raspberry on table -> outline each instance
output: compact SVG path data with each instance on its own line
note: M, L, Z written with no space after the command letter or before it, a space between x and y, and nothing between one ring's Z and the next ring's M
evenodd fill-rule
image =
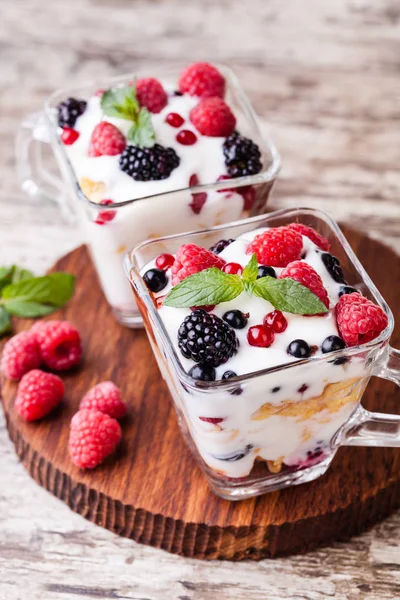
M6 342L1 357L0 368L6 378L18 380L29 371L33 369L37 369L41 364L41 358L39 346L35 334L31 331L24 331L14 336Z
M69 452L73 463L78 467L92 469L96 467L100 464L113 452L120 441L122 435L120 426L117 420L97 410L84 408L77 412L71 420L69 442Z
M127 407L126 403L122 401L120 390L112 381L105 381L96 385L89 390L82 399L79 406L80 409L95 409L116 419L122 418L127 412Z
M261 154L257 145L251 140L242 136L237 132L233 132L224 142L223 147L223 151L228 172L231 177L239 177L257 174L262 169ZM238 192L243 193L239 187Z
M183 94L188 94L192 96L198 96L203 98L208 97L224 97L225 89L225 80L223 76L215 67L208 63L204 62L199 62L191 65L183 71L179 79L179 91Z
M88 151L88 155L91 157L98 157L104 155L114 156L115 155L121 154L126 146L126 139L120 130L114 125L105 121L103 121L95 126L91 138Z
M280 279L289 278L298 282L306 287L320 299L327 308L329 308L329 301L328 294L319 275L312 266L305 262L300 260L290 263L281 273L279 277Z
M335 313L339 332L348 347L366 343L374 339L387 327L388 321L388 317L381 307L375 305L372 301L357 293L346 295L342 295L335 307Z
M201 308L190 313L184 320L180 326L178 332L178 345L183 356L197 363L204 363L216 367L226 362L237 352L238 342L234 330L218 316L208 313Z
M120 169L137 181L147 181L160 180L168 178L173 170L178 167L180 163L180 159L173 148L166 148L159 144L155 144L151 147L142 147L134 145L128 145L123 151L120 157L119 162Z
M302 236L297 232L287 227L276 227L268 230L256 236L252 242L247 247L246 253L251 254L255 253L259 264L277 267L285 267L291 262L300 258L303 245Z
M221 98L215 97L201 99L198 105L193 108L190 113L190 119L192 123L201 134L205 136L218 137L226 137L233 133L236 125L236 118L230 108Z
M325 251L329 251L330 247L328 240L321 235L314 229L301 223L295 223L295 222L288 225L288 227L296 231L302 235L309 238L313 242L315 243L318 248Z
M65 127L74 128L77 118L83 114L86 109L87 105L87 101L76 99L71 97L66 100L60 103L57 108L58 112L58 123L60 127Z
M64 395L64 385L62 380L56 375L42 371L38 369L33 369L23 376L18 386L16 399L14 407L20 416L28 421L33 421L41 419L50 413L61 401Z
M161 83L156 78L145 78L136 80L136 93L140 106L145 106L151 113L158 113L168 104L168 97Z
M79 364L82 354L81 338L78 330L69 321L52 320L48 321L40 321L33 326L31 330L36 336L40 351L42 361L50 370L61 371L67 370Z
M193 244L183 244L178 250L176 254L175 261L171 268L172 284L175 285L187 277L196 273L212 267L222 269L225 263L223 259L206 249Z

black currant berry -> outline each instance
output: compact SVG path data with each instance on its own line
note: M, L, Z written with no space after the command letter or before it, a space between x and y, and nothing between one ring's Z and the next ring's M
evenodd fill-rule
M239 310L234 309L225 313L222 318L226 322L232 327L236 329L242 329L246 326L248 321L248 317L244 313Z
M311 356L312 351L310 347L307 342L301 339L297 339L292 341L289 345L287 349L287 353L297 358L303 359L307 358Z
M166 274L163 270L156 268L149 269L144 275L143 278L148 288L148 289L154 293L156 293L160 291L166 286L168 282L168 278Z

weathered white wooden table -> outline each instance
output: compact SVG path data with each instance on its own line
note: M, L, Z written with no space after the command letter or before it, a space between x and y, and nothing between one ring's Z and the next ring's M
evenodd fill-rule
M62 221L55 206L32 202L19 191L13 164L13 141L18 123L25 114L37 109L53 89L94 75L130 72L139 64L152 69L155 65L202 59L225 62L234 68L283 155L284 166L274 199L275 206L305 205L322 207L336 217L367 231L400 251L400 155L399 132L400 104L400 8L398 0L330 0L285 0L203 0L198 2L147 0L61 0L52 3L41 0L1 0L0 39L0 172L0 263L19 262L39 272L82 241L79 231ZM32 482L16 459L0 416L0 600L62 600L66 598L127 598L138 600L290 599L295 600L356 599L383 600L400 598L400 514L395 515L366 534L346 544L336 544L304 556L257 563L203 563L177 557L120 538L83 520Z

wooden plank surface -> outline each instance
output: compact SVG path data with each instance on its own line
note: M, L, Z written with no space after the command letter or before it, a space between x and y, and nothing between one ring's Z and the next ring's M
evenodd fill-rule
M324 208L334 216L364 230L400 251L400 158L399 129L400 105L400 9L397 0L330 0L285 0L204 0L198 2L143 0L76 0L49 2L42 0L1 0L0 39L0 164L2 185L0 189L0 263L16 261L41 272L83 239L74 226L62 222L56 207L31 201L19 191L14 170L13 141L18 123L25 114L38 109L46 96L55 88L92 76L125 73L138 65L150 68L199 59L225 62L234 68L283 156L284 166L273 202L275 206L311 205ZM137 600L162 600L258 599L353 600L361 598L379 600L400 598L400 515L396 515L367 534L351 541L302 556L254 564L204 563L176 557L117 537L86 522L34 484L18 462L0 419L0 600L61 600L65 598L129 598Z

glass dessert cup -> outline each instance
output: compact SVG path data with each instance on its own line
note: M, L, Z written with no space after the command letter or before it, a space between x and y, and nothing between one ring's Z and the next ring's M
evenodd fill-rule
M125 258L125 267L142 313L145 327L162 375L170 390L183 434L211 488L218 495L229 500L238 500L313 480L325 473L341 445L400 447L400 416L368 412L361 405L362 394L371 376L377 376L400 384L400 352L390 347L389 341L394 325L392 313L349 245L336 223L324 213L310 209L291 209L274 212L268 215L188 234L167 237L141 244ZM331 251L340 260L346 279L365 296L380 306L388 316L388 325L376 339L364 344L220 381L195 381L184 370L141 274L145 266L163 251L174 254L183 243L192 243L207 247L219 240L233 238L257 228L286 225L294 221L313 227L331 243ZM285 387L285 396L276 402L274 393L278 387ZM311 394L296 395L303 383L309 384Z
M107 197L101 180L77 177L59 135L56 106L69 96L80 98L89 98L98 90L125 84L135 78L136 73L116 78L96 80L74 88L57 91L46 101L43 113L29 116L22 124L16 143L17 167L22 187L30 196L49 199L57 202L65 216L77 217L85 235L104 293L117 319L123 324L133 327L142 326L142 320L124 273L123 256L129 249L147 239L219 225L245 217L264 213L269 194L280 167L280 158L271 140L263 135L252 107L233 73L227 67L217 66L226 78L226 100L234 111L241 134L250 138L259 146L262 156L263 168L258 174L199 185L186 184L179 189L152 194L150 184L148 195L109 204L106 209L98 203ZM177 80L178 70L150 74L168 82ZM64 181L49 167L54 154ZM190 207L203 198L208 198L200 212Z

